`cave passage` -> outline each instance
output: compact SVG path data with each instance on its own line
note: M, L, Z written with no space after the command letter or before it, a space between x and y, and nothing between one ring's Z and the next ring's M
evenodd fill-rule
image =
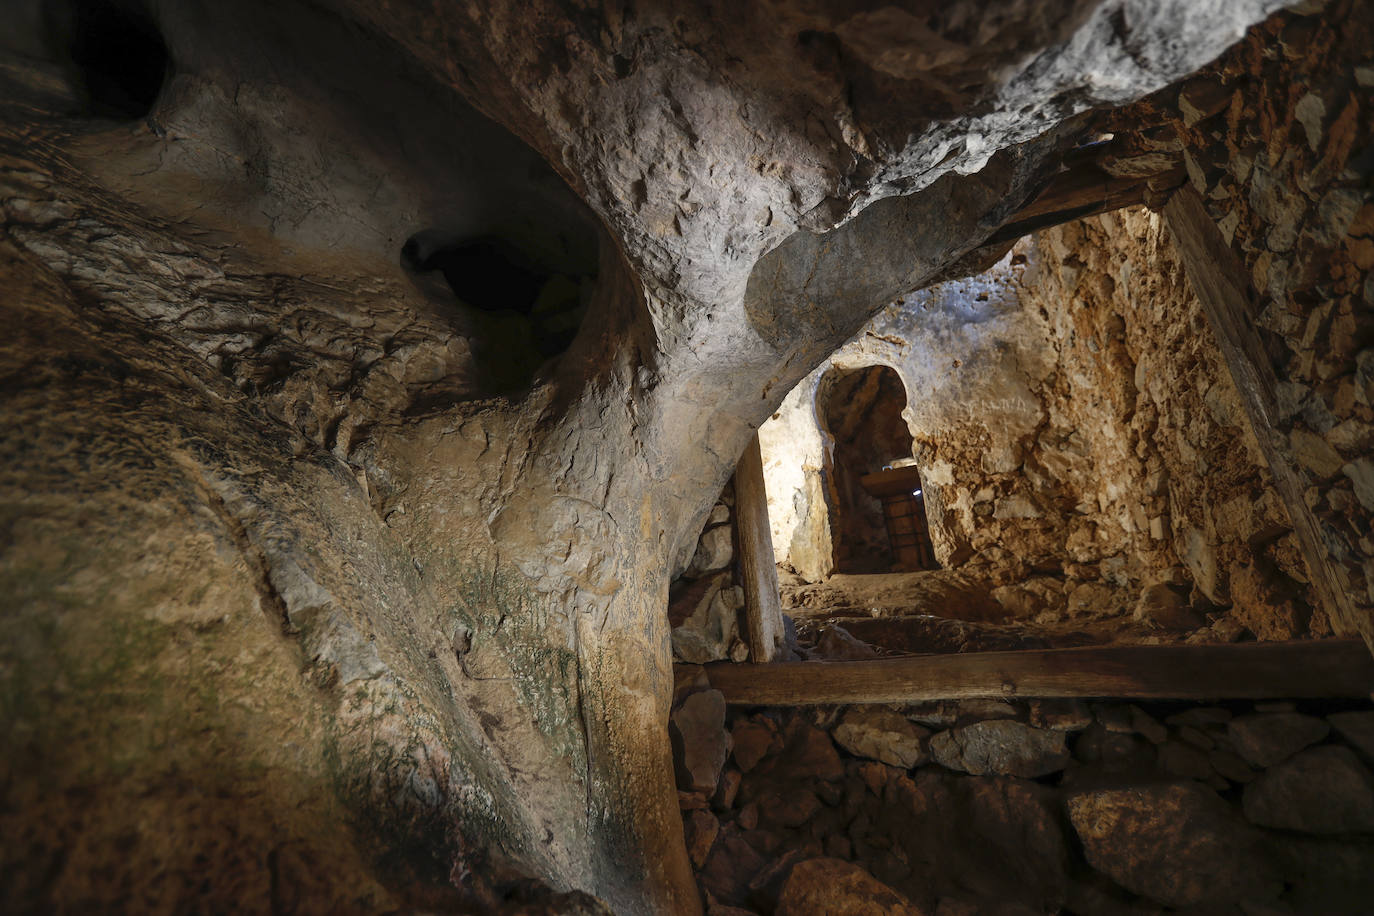
M1366 913L1374 893L1374 240L1374 0L955 0L949 3L571 3L551 0L0 0L0 816L0 912L778 916L1033 913Z

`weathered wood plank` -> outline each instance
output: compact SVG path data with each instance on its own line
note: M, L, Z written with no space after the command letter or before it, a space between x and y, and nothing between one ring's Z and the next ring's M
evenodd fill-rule
M1374 688L1374 660L1360 640L1344 639L1276 643L1260 642L1223 645L1173 646L1119 646L902 657L843 662L798 662L763 665L716 663L704 667L711 684L732 704L793 706L825 704L890 703L985 697L1095 697L1192 700L1369 697Z
M1361 634L1374 651L1374 622L1358 614L1348 592L1340 583L1317 520L1304 498L1305 484L1291 455L1286 434L1282 431L1278 406L1276 374L1256 329L1249 274L1206 212L1200 197L1190 185L1173 193L1163 211L1190 282L1215 335L1272 476L1276 490L1288 511L1316 598L1340 634Z
M771 534L759 439L756 433L744 451L735 471L735 511L739 543L739 554L751 661L762 663L773 660L776 645L782 633L782 623L780 593Z

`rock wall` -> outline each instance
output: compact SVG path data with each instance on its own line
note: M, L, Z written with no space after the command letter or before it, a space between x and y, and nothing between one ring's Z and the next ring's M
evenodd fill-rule
M858 898L875 914L1054 912L1095 916L1237 906L1241 912L1358 913L1374 891L1374 714L1367 705L1276 702L1222 704L972 700L899 706L825 707L807 710L727 708L718 693L699 683L682 685L672 718L685 839L709 913L734 916L750 913L858 912Z
M1019 282L1029 306L1048 316L1057 363L1047 426L1038 439L1052 459L1056 443L1073 442L1088 459L1061 466L1073 492L1085 494L1089 511L1071 520L1067 544L1074 563L1096 561L1102 581L1125 575L1135 584L1185 586L1196 608L1233 607L1233 618L1262 638L1287 638L1330 631L1322 617L1310 621L1312 601L1288 516L1277 495L1215 338L1189 285L1161 217L1143 210L1127 210L1049 230L1035 238L1041 255ZM1234 595L1229 586L1233 575L1239 585Z
M1255 295L1253 322L1260 329L1280 383L1277 431L1306 486L1305 500L1318 518L1322 538L1336 563L1339 586L1357 604L1356 621L1331 621L1345 631L1369 619L1374 585L1374 542L1368 537L1374 512L1374 395L1370 389L1374 330L1374 197L1372 193L1374 126L1368 91L1374 84L1374 26L1367 3L1332 2L1321 18L1286 14L1260 28L1197 80L1143 104L1159 122L1156 147L1182 156L1191 185L1198 191L1227 243L1248 270ZM1264 590L1265 569L1242 564L1218 571L1221 583L1229 572L1233 591ZM1296 564L1275 561L1281 573L1297 578Z
M735 546L737 536L734 518L733 482L728 484L708 515L691 557L670 585L668 610L673 656L678 661L698 664L727 658L739 662L747 661L749 652L742 617L744 593L740 583Z
M908 395L906 418L923 478L936 552L945 564L984 575L1008 611L1022 617L1138 610L1165 625L1193 625L1236 604L1233 618L1265 639L1329 632L1322 617L1312 623L1302 564L1228 371L1159 216L1141 208L1081 220L1030 236L988 273L919 292L884 310L828 363L800 385L761 431L778 559L814 579L834 570L818 560L830 521L828 503L815 504L811 495L823 490L826 459L808 401L830 366L893 365L901 375ZM1234 600L1227 586L1231 569L1241 570L1242 589Z

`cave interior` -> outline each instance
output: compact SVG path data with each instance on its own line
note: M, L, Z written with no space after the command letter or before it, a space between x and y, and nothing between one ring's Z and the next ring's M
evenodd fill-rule
M378 0L0 0L0 394L0 813L4 912L670 914L694 916L1366 913L1374 893L1374 10L1371 0L1044 0L715 4Z

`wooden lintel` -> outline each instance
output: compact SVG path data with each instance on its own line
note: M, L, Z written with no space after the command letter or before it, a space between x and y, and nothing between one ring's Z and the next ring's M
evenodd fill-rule
M1273 480L1276 492L1287 509L1315 597L1339 634L1361 634L1374 651L1374 622L1359 614L1337 574L1316 517L1305 498L1306 485L1292 455L1278 405L1276 373L1259 336L1249 274L1206 211L1200 197L1190 185L1173 193L1163 211L1193 291L1212 329Z
M742 455L735 472L735 513L739 543L740 570L744 594L748 641L751 661L762 663L772 661L782 634L782 617L779 585L772 542L759 439L755 433Z
M1352 639L1287 642L1257 642L1223 645L1119 646L883 658L858 661L757 664L712 663L704 668L712 687L722 692L728 703L742 705L798 706L828 704L897 703L970 698L1122 698L1200 700L1311 698L1369 698L1374 688L1374 660L1361 641Z

